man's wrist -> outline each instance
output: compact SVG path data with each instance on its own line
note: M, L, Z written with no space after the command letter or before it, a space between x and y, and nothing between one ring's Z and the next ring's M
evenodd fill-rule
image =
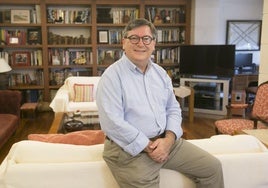
M168 138L170 140L174 143L176 139L176 137L175 133L169 130L168 129L165 133L165 138Z

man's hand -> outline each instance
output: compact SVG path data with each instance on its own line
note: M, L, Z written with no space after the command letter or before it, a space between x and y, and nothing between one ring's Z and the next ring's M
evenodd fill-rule
M159 163L162 163L169 159L168 158L170 151L171 148L175 141L176 137L174 133L170 131L166 131L165 138L160 138L154 141L155 142L150 141L148 145L145 149L144 151L146 151L149 156L155 161Z

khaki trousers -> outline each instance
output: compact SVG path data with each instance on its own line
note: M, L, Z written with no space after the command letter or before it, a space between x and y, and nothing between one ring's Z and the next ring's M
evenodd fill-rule
M171 169L182 173L190 178L195 182L196 182L197 188L224 188L222 169L220 161L212 155L192 144L183 139L176 141L171 150L169 160L164 163L157 163L150 158L147 154L142 152L136 156L132 156L123 150L114 142L106 139L104 147L103 157L110 169L120 188L159 188L159 172L161 168Z

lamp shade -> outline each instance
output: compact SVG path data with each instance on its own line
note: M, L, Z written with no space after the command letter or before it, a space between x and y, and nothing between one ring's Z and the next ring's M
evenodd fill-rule
M0 58L0 73L8 72L12 70L11 68L5 60L6 59Z

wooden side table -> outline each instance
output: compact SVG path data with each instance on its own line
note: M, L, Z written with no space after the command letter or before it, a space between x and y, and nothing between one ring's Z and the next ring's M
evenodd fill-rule
M188 117L190 122L193 122L194 118L194 89L190 87L185 86L181 86L179 87L175 87L173 88L175 96L179 98L182 98L189 97L189 104Z

